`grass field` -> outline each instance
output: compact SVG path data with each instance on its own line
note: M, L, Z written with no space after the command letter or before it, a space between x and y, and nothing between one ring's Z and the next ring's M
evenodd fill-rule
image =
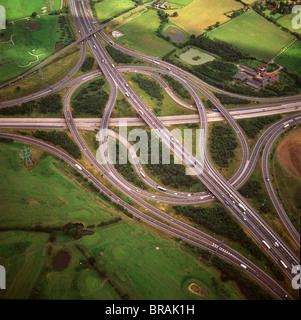
M220 282L220 273L197 259L178 242L173 241L165 235L158 234L134 221L123 217L121 221L102 227L96 228L92 225L115 218L117 214L104 205L95 202L95 196L86 191L65 173L70 173L65 166L39 149L31 147L35 166L30 171L19 164L19 155L22 144L17 143L5 144L0 142L0 157L2 165L0 176L1 181L6 181L1 186L0 206L1 210L0 225L3 230L0 235L0 264L6 268L7 276L7 289L0 291L0 299L31 299L37 296L42 299L84 299L117 300L121 297L108 281L112 280L132 299L206 299L210 300L219 299L224 300L228 299L243 300L242 296L230 282ZM40 225L45 228L52 226L61 226L68 222L80 222L95 232L75 240L71 239L65 234L57 230L55 241L50 243L49 232L39 231L33 227ZM70 253L72 259L63 271L54 271L52 264L52 257L62 249ZM74 246L78 243L107 275L102 276L88 264L85 255ZM193 282L199 283L206 293L203 297L191 295L186 288Z
M300 75L301 75L301 65L300 61L301 57L301 42L299 41L298 41L278 58L277 58L275 62L288 69Z
M120 223L108 226L101 229L91 236L85 237L80 240L83 246L89 247L89 251L96 259L103 268L109 272L109 276L114 279L118 278L122 287L127 289L132 299L148 299L171 300L176 299L185 300L199 298L186 292L185 283L190 283L194 279L198 280L209 294L201 298L204 299L241 299L241 298L234 288L229 286L229 283L222 283L218 281L218 286L216 289L213 283L217 276L215 270L197 260L192 258L187 252L181 250L179 244L162 237L126 220L122 220Z
M44 13L43 12L42 8L47 7L46 12L57 10L61 8L61 0L36 0L32 1L20 0L1 0L1 5L5 6L6 12L6 16L8 21L24 18L30 16L34 11L38 14Z
M96 18L100 21L111 20L112 18L132 9L135 8L135 3L131 0L104 0L102 1L94 4L94 6L96 14ZM92 3L95 1L91 0L88 2ZM144 0L143 3L148 2L148 0Z
M290 15L285 15L285 16L277 20L277 21L279 24L293 32L301 34L301 29L294 29L292 26L292 21L296 14L288 14Z
M228 21L229 19L224 13L242 8L242 4L234 0L213 0L209 1L205 0L194 0L182 8L177 10L178 14L178 17L170 17L171 21L183 29L187 32L191 34L199 35L204 32L207 27L214 24L218 21L221 23ZM176 10L167 10L165 11L171 15Z
M209 32L208 33L209 38L221 40L227 42L240 49L250 54L251 56L268 61L275 57L280 50L291 42L295 38L274 25L253 11L249 11L221 26Z
M8 80L17 76L23 73L37 64L37 57L32 55L38 55L39 61L44 60L55 51L55 47L58 42L63 40L65 44L68 40L67 35L63 35L63 28L60 32L59 16L55 15L32 19L29 21L20 21L13 24L8 24L1 37L0 38L0 48L1 52L0 63L0 76L2 81ZM25 26L27 22L34 23L36 30L31 30ZM13 42L8 42L11 38ZM62 35L63 39L59 39Z
M149 10L118 28L118 30L125 35L119 38L119 42L120 42L127 47L133 49L142 53L156 57L158 56L161 58L166 54L175 48L169 43L156 35L156 31L159 26L160 22L156 10Z
M44 224L45 222L49 225L63 224L73 220L80 220L84 218L88 223L94 223L106 217L112 218L114 214L100 206L93 197L86 194L78 184L66 177L59 162L50 157L45 157L44 153L33 148L33 159L39 163L30 171L26 170L23 166L19 164L20 160L21 144L17 144L7 145L0 142L0 156L2 163L2 169L0 175L2 181L6 181L6 184L1 186L0 200L1 210L0 223L2 227L31 227L37 224Z

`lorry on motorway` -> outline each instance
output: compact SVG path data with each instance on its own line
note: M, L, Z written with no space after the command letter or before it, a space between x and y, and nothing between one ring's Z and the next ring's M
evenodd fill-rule
M128 97L129 97L129 93L127 92L124 94Z
M240 264L240 265L243 269L247 269L247 266L243 265L245 264Z
M266 179L268 181L270 181L269 176L267 176Z
M245 212L246 210L244 206L242 204L238 203L238 205L241 209L241 210Z
M280 262L284 267L285 268L287 269L287 266L281 259Z
M113 41L109 41L110 44L113 45L114 45Z
M145 174L140 170L140 173L143 178L146 178Z
M142 115L144 115L143 111L140 109L139 108L139 113Z
M212 109L212 111L220 111L217 109Z
M157 188L158 189L162 191L166 192L166 189L158 185Z
M74 166L80 170L82 170L82 167L77 164L74 164L76 165Z
M262 242L269 250L271 248L269 244L264 240L262 240Z
M283 129L285 129L289 127L289 124L288 123L283 125Z
M230 205L228 201L226 200L223 201L226 203L227 207L228 206Z

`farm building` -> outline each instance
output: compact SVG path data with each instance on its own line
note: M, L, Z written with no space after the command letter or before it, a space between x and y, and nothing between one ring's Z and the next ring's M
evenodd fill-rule
M243 82L249 78L247 74L240 72L239 72L235 74L234 79L234 80L238 81Z

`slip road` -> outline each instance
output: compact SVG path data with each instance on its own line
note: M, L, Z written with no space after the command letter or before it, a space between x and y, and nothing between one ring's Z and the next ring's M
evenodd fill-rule
M121 307L114 304L113 305L109 307L109 306L105 308L105 314L108 315L132 315L134 319L137 315L138 315L139 309L141 313L147 313L151 315L194 315L194 305L188 306L190 305L182 305L184 304L178 305L152 305L152 304L148 306L148 310L145 308L136 307L130 306L123 306Z

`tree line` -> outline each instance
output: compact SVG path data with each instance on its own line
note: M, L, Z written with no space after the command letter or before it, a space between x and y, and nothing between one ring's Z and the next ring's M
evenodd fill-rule
M265 126L273 123L281 119L281 115L272 115L270 116L260 117L256 118L246 119L240 119L239 118L238 123L250 139L254 139L260 131L260 130L264 129Z
M146 79L146 78L140 75L137 75L132 77L132 80L136 82L142 90L144 90L150 97L155 98L160 101L161 101L164 99L164 95L163 95L161 86L155 81L150 79Z
M21 105L9 107L5 107L0 109L0 114L3 115L25 115L25 114L29 115L33 113L34 112L43 113L41 114L54 113L59 112L63 110L63 106L61 96L58 94L53 94L46 96L38 100L35 100L23 103Z
M182 215L187 217L193 222L208 229L209 230L215 233L226 237L230 240L234 241L240 244L245 248L249 250L256 258L262 258L262 252L254 242L247 235L239 224L231 216L224 207L219 205L211 208L207 208L187 206L173 206L177 215Z
M44 141L50 142L61 147L76 159L80 159L81 157L81 153L80 149L76 143L68 136L66 132L62 131L41 131L37 131L32 134L36 138L40 139Z
M134 60L135 59L131 56L121 51L116 49L113 47L109 45L108 45L105 47L110 56L111 56L116 63L132 63Z

